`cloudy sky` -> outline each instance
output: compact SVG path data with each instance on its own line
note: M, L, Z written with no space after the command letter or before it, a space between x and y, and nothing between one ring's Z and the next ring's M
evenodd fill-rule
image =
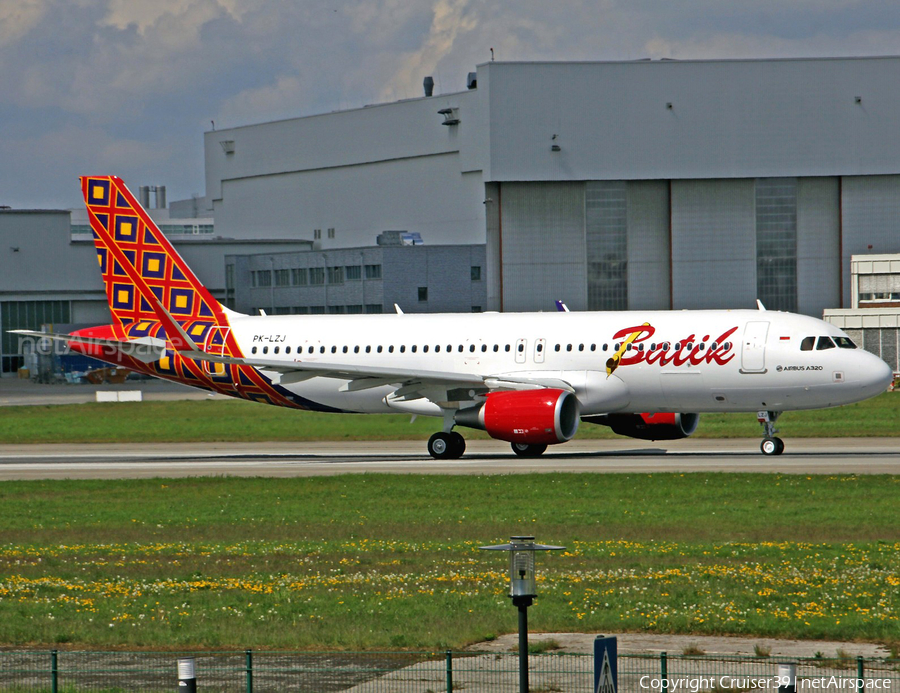
M202 136L213 120L219 128L355 107L421 95L423 76L434 75L437 93L464 90L466 73L489 59L492 47L497 60L605 60L888 55L900 55L900 2L893 0L332 0L0 0L0 204L21 208L68 208L80 204L77 175L88 173L116 173L135 191L139 185L166 184L170 201L204 194Z

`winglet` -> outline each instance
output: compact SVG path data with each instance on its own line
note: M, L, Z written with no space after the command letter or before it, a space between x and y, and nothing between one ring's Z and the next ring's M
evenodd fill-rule
M556 300L555 303L558 312L569 312L568 308L564 302L560 300Z
M759 310L762 311L766 311L766 309L761 300L757 299L756 302Z

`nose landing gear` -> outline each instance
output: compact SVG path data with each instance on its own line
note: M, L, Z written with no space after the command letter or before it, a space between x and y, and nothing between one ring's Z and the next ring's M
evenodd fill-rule
M785 445L782 439L776 436L777 430L775 427L775 422L782 412L764 411L759 411L757 417L760 424L764 427L765 437L760 446L760 450L765 455L779 455L783 453Z

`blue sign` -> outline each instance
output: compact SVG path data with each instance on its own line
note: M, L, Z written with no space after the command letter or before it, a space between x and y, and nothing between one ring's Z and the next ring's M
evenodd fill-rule
M617 641L616 637L597 636L594 642L594 693L617 693L618 684L617 673Z

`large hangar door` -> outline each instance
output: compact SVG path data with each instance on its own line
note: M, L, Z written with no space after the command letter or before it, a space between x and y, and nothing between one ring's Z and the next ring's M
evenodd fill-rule
M578 182L503 183L500 187L502 239L503 307L504 311L524 311L553 310L554 300L562 300L573 310L583 310L587 307L584 217L584 183Z

